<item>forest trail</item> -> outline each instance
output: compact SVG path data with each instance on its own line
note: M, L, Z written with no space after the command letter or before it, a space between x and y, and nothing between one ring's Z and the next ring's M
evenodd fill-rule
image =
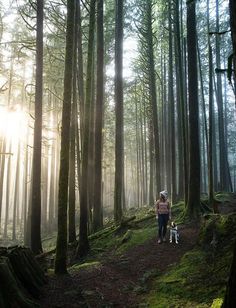
M51 276L48 283L43 289L40 301L41 307L49 308L50 307L132 307L138 307L140 303L141 294L150 287L152 277L156 277L160 274L168 270L168 267L173 265L178 262L185 253L193 248L197 241L198 235L198 229L191 226L180 226L180 240L179 244L169 243L158 244L156 237L150 240L129 250L122 255L118 256L110 253L103 257L97 264L74 271L71 270L69 275L59 277Z

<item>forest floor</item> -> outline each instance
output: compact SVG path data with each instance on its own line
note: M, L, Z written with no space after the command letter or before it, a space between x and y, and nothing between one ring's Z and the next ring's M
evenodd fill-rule
M172 206L172 215L177 223L180 235L179 244L171 243L157 244L157 224L153 209L147 206L139 209L129 209L126 218L134 217L118 227L113 222L108 220L104 229L90 236L90 252L84 260L73 261L74 248L70 247L68 255L69 262L68 269L68 275L56 276L52 268L47 269L48 284L43 287L39 302L41 308L60 307L105 308L120 307L189 308L220 308L223 301L233 254L233 249L236 236L236 194L226 194L220 193L217 197L220 214L214 214L205 207L199 228L195 225L185 224L183 219L184 203L180 202ZM52 239L45 239L44 246L45 251L51 250L56 241ZM49 261L52 267L54 255L52 254ZM203 199L202 203L207 205L207 200Z
M150 290L153 279L166 272L172 266L179 262L182 256L193 248L197 242L199 230L196 227L187 225L179 225L180 235L180 244L168 243L157 244L157 237L153 237L141 244L127 250L122 254L118 254L113 251L106 252L98 259L93 263L85 265L79 269L72 266L69 270L69 274L62 276L55 276L49 272L49 281L42 291L40 302L41 307L105 307L148 307L143 300L143 294Z

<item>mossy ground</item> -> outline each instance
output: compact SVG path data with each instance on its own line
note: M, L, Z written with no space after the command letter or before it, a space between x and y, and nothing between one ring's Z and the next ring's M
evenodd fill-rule
M185 255L179 264L174 266L170 269L162 276L155 280L152 285L152 289L148 295L143 298L143 302L147 303L149 307L203 307L211 307L214 300L217 308L215 299L219 298L218 303L222 300L224 293L229 265L225 263L221 269L218 264L222 265L221 262L214 264L208 264L206 254L198 250L193 250Z
M166 273L153 281L151 290L148 294L144 296L143 301L149 307L165 308L172 307L212 307L216 308L221 307L223 300L230 267L232 259L233 246L236 236L236 213L224 216L218 215L212 215L203 225L200 234L199 242L195 249L185 254L180 263L169 268Z
M208 213L201 221L201 228L198 242L194 249L186 253L178 263L170 264L166 269L165 273L159 271L157 267L149 268L147 272L144 272L143 277L148 276L144 282L136 281L135 286L132 290L132 295L141 296L140 303L140 307L158 307L162 308L175 307L209 307L216 308L221 307L223 299L230 266L232 258L232 249L236 236L236 214L219 215ZM90 237L90 251L88 256L79 263L72 266L69 271L75 273L81 270L96 271L100 271L100 266L107 269L106 262L109 262L109 256L118 262L119 267L125 267L127 260L122 260L122 255L129 256L129 251L141 244L144 245L151 239L155 238L157 234L157 223L154 216L150 219L145 220L139 224L137 221L154 213L153 207L144 207L139 209L130 209L126 214L127 218L135 215L137 217L122 228L118 230L116 225L112 221L108 221L104 229ZM172 206L172 215L177 224L182 224L185 208L183 201ZM232 199L235 199L235 195L221 194L217 194L216 197L221 203L225 208L229 202L232 208ZM53 242L53 239L48 241L50 247Z

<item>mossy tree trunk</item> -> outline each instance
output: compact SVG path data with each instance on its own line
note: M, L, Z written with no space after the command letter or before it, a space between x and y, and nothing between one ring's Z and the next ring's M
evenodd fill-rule
M121 221L122 216L123 194L124 186L123 188L124 180L123 182L124 170L124 152L123 119L123 0L116 0L116 6L115 11L116 15L115 20L116 25L115 26L115 115L116 119L115 130L115 178L114 201L114 218L116 222Z
M168 93L169 115L170 113L169 124L170 140L169 147L168 151L170 159L170 169L168 173L169 177L169 181L170 183L168 189L171 193L171 199L173 204L174 202L175 204L177 195L176 188L176 154L175 121L175 107L174 94L173 77L174 73L173 68L173 38L172 34L173 30L172 23L172 13L171 15L172 10L171 1L169 3L168 15L169 29L169 76L168 81L169 79L168 88Z
M214 185L213 166L213 123L214 119L213 117L214 113L213 111L214 107L213 90L213 65L212 52L212 48L210 42L210 35L208 38L208 58L209 64L208 62L209 70L209 129L208 156L208 188L209 200L209 204L212 208L215 203L214 200ZM210 32L209 17L209 0L207 2L207 17L208 33ZM216 212L215 210L214 208L214 212Z
M236 5L235 0L229 0L229 4L230 20L231 34L233 46L233 66L234 72L233 76L234 82L234 89L236 89ZM236 92L235 95L236 97ZM235 103L236 105L236 100Z
M219 185L220 185L219 189L222 191L231 191L231 178L229 172L227 152L226 148L227 144L227 137L225 130L225 121L224 106L222 88L222 77L219 73L215 76L217 77L216 82L216 98L218 109L218 122L219 144L219 173L220 171L219 180ZM220 54L221 44L221 40L220 35L216 34L215 39L216 64L216 68L221 68L221 58ZM220 1L216 0L216 33L218 33L220 28L219 25L219 2Z
M74 29L75 1L73 0L67 0L67 17L66 40L65 68L64 75L64 83L63 104L62 117L61 140L60 165L59 178L58 205L58 229L56 249L55 268L55 274L63 274L67 273L67 268L66 264L67 260L67 213L68 191L68 181L69 165L70 131L71 107L72 83L73 51Z
M68 235L69 243L73 243L76 239L75 213L76 199L75 188L76 190L75 179L75 170L76 166L75 161L75 152L76 130L77 127L76 122L78 121L77 116L77 58L77 48L78 26L78 6L76 2L75 13L75 19L74 40L74 44L73 48L74 50L73 55L74 59L73 72L73 100L71 114L70 140L70 154L69 185L69 196L68 227L69 237Z
M89 147L90 125L90 114L92 94L92 85L93 77L92 79L93 67L93 58L95 23L95 6L96 0L91 0L90 3L89 31L87 64L86 81L85 106L84 104L84 118L83 135L82 139L83 143L82 148L82 171L81 175L80 196L80 220L79 239L79 243L77 249L77 257L81 257L87 254L89 249L88 234L88 200L88 165Z
M32 250L36 255L42 252L41 235L41 167L42 153L41 155L42 147L42 110L43 88L43 12L44 0L37 0L37 23L36 46L36 78L35 101L35 112L34 135L33 157L32 172L32 186L31 209L31 242L30 246Z
M174 12L175 28L174 27L175 33L175 44L176 52L175 50L176 68L177 99L178 121L178 129L179 133L178 148L179 156L178 154L179 175L178 179L179 187L178 198L183 199L187 202L188 186L188 175L187 142L187 135L185 127L186 120L185 105L186 100L185 99L184 90L185 76L184 74L183 52L181 48L180 22L179 7L179 0L175 0L175 8Z
M94 191L94 205L93 226L93 230L96 231L103 226L102 203L102 140L102 130L103 126L104 102L104 42L103 19L103 0L98 0L97 3L97 81L96 102L95 125L95 168Z
M186 211L187 217L191 220L198 220L200 211L200 156L199 133L199 115L198 92L198 85L197 56L196 33L196 24L195 1L190 1L187 5L187 38L188 60L188 69L189 109L189 150L190 154L189 163L189 189L187 207Z
M147 6L146 8L147 36L148 62L149 79L150 99L152 114L153 129L154 137L154 142L155 164L155 173L156 185L154 193L157 194L161 189L160 165L160 161L159 140L159 129L158 122L157 105L156 82L155 64L154 53L153 30L153 8L154 4L151 1L146 4Z

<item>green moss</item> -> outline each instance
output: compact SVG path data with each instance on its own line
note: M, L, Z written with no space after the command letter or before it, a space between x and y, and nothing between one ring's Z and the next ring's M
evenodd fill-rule
M217 297L221 297L224 291L225 283L221 276L218 275L217 265L215 268L208 264L205 253L199 250L193 250L185 255L177 266L171 268L169 272L161 276L153 282L152 291L144 298L144 302L148 303L150 307L209 307L213 300ZM169 303L171 298L171 304Z
M49 238L43 239L42 243L43 247L43 251L46 252L52 250L56 248L56 236L56 235Z
M179 224L183 223L184 219L184 215L185 207L184 201L179 201L179 202L173 205L172 204L171 210L172 216L177 224Z
M200 233L200 237L199 237L201 245L205 247L208 250L213 247L212 244L213 239L215 242L215 247L219 253L222 249L222 246L232 245L232 243L234 240L236 236L236 213L232 213L232 214L225 215L221 215L217 214L207 215L207 216L202 226ZM224 240L227 239L227 241Z
M133 247L143 243L148 240L152 239L157 233L157 228L156 226L154 227L141 229L137 230L133 230L132 236L130 237L129 241L128 241L120 246L117 250L118 253L123 253L129 249Z
M233 201L231 200L235 198L235 194L234 193L222 192L218 192L215 196L216 200L219 201L223 202L228 201Z
M51 268L47 270L47 275L50 277L54 276L54 269L51 269Z
M101 263L97 261L92 261L88 262L80 264L76 264L71 267L70 266L70 271L75 271L85 268L92 267L96 267L101 265Z
M216 298L215 300L214 298L213 304L212 302L211 308L221 308L221 307L223 303L223 298Z

